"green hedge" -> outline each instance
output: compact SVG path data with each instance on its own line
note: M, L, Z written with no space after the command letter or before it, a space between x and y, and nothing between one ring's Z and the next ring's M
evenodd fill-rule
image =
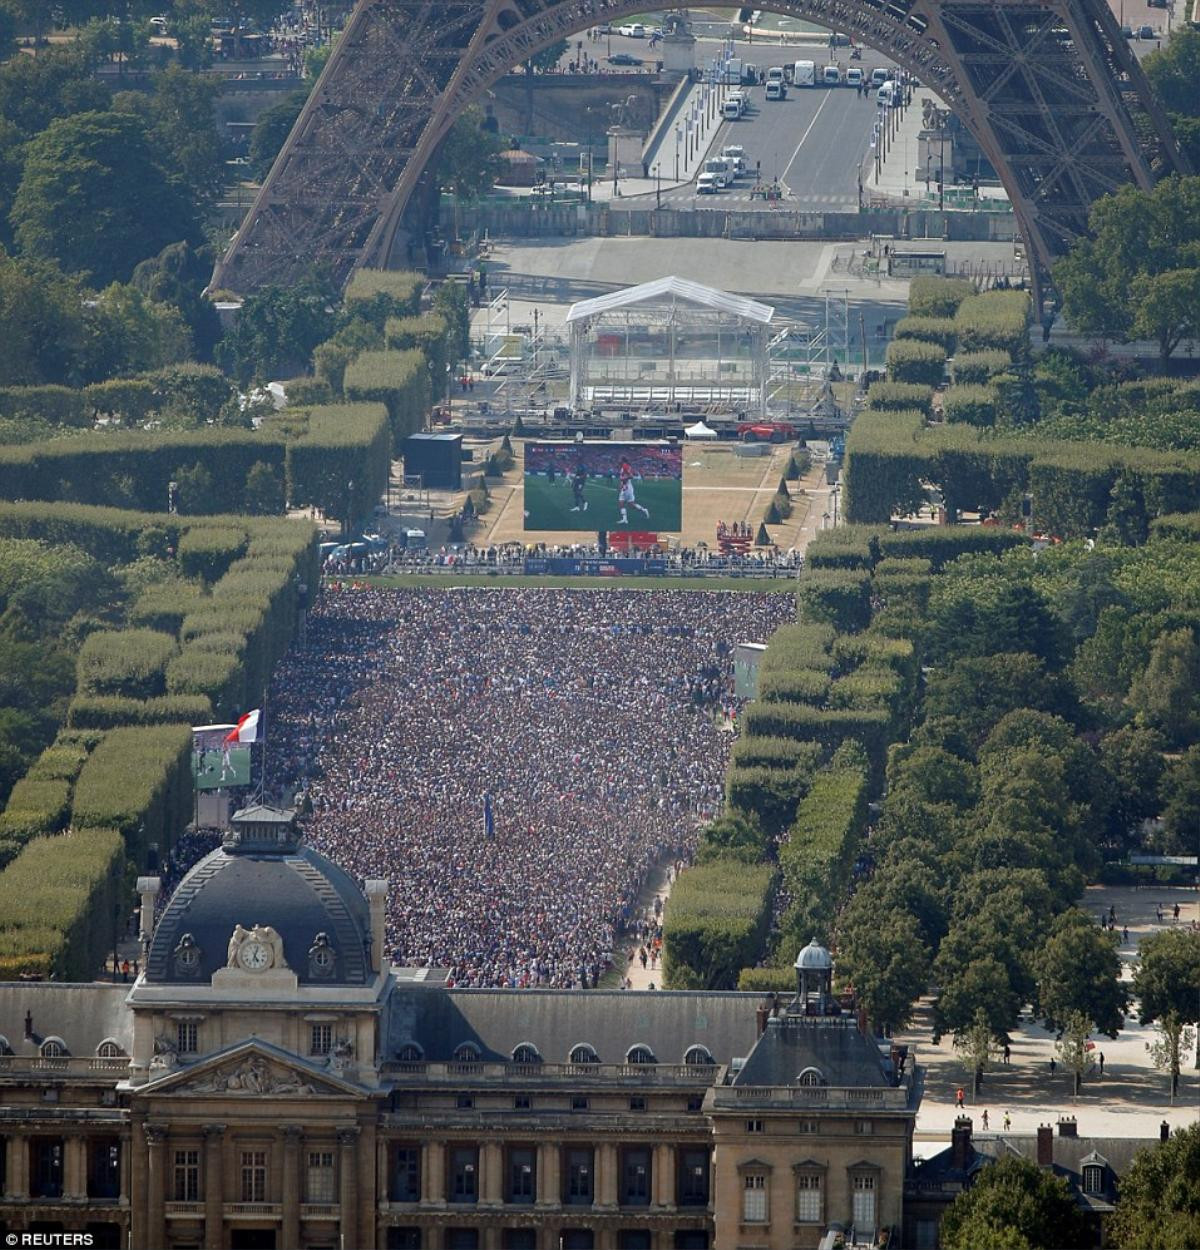
M813 772L822 760L824 752L820 744L815 742L806 742L788 738L743 735L735 742L731 755L731 764L746 767L769 767L786 769L803 767Z
M208 696L197 694L172 694L154 698L140 699L123 697L76 695L68 709L68 725L72 728L83 728L105 730L127 725L138 726L187 723L193 725L212 723L213 713L212 704Z
M760 663L760 676L769 673L803 668L828 671L834 667L834 661L828 652L836 634L832 626L822 623L784 624L771 635Z
M155 409L157 395L154 384L146 378L109 379L110 380L85 387L81 397L90 411L89 416L119 420L131 424L137 424L147 419Z
M878 531L877 527L854 525L841 525L835 528L819 531L809 543L805 556L805 566L810 569L823 568L871 569L878 555Z
M407 436L424 428L431 405L432 395L430 375L423 354L417 350L399 351L364 351L346 367L343 388L346 399L353 402L381 402L387 410L392 430L393 445L397 447Z
M866 628L871 618L870 575L860 570L831 568L805 569L799 581L797 592L798 615L802 623L814 623L831 625L839 632L856 632Z
M908 305L909 315L940 318L953 317L961 304L975 293L973 285L965 279L929 275L916 277L910 282Z
M866 710L886 708L893 717L899 714L904 693L904 684L901 674L894 669L879 665L868 665L840 677L833 683L829 692L828 705L831 709Z
M77 664L77 691L92 696L122 696L133 699L146 699L163 693L165 689L165 668L178 647L174 636L147 629L129 629L120 631L98 631L89 635L80 648Z
M861 742L875 766L882 769L889 736L891 716L884 710L859 711L836 709L823 710L804 704L764 703L756 701L748 705L743 716L743 732L750 736L784 737L817 742L827 749L834 749L847 739L855 739Z
M388 317L411 315L418 312L421 296L426 280L419 272L361 269L354 273L344 295L347 310L352 316L362 318L382 329Z
M927 419L932 411L933 386L919 383L882 380L871 384L867 394L867 408L874 412L919 412Z
M743 968L738 978L737 989L744 992L790 994L796 990L796 975L793 968L777 967L756 967Z
M983 350L979 351L959 353L951 363L951 375L955 384L962 385L987 383L993 377L1011 369L1013 361L1009 352L1001 350Z
M808 792L813 776L813 768L800 764L787 768L764 766L746 766L734 763L728 770L726 780L726 797L730 807L756 815L765 831L774 838L792 822L798 804Z
M283 383L284 391L289 406L299 407L331 403L335 397L334 392L329 380L325 378L304 376L291 379Z
M868 410L859 414L848 433L844 461L842 501L845 519L851 523L886 524L897 510L907 514L915 500L924 499L923 481L928 478L932 461L924 439L925 418L921 412L875 412Z
M916 529L902 530L881 535L880 542L882 550L887 557L917 558L927 561L934 572L939 572L949 563L963 555L972 554L988 554L997 555L1013 548L1027 545L1030 539L1020 533L995 527L971 526L928 526Z
M143 625L156 630L177 634L184 618L206 599L205 589L200 584L175 580L171 580L149 586L140 593L127 612L127 618L132 625Z
M420 350L426 358L430 374L432 394L436 396L444 395L446 387L446 372L450 359L450 328L446 318L439 313L431 312L420 315L388 318L384 328L386 347L399 351L414 349Z
M993 389L984 385L955 385L946 389L942 396L942 411L945 421L983 427L995 425L996 415L996 397Z
M348 510L353 520L365 517L387 488L392 446L388 410L382 403L326 405L310 411L305 433L288 447L290 497L296 506L316 506L328 515L344 518Z
M33 419L54 426L85 428L91 425L92 418L83 392L62 385L0 387L0 418L15 419Z
M1174 513L1159 517L1151 522L1150 533L1152 538L1165 540L1176 539L1192 542L1200 541L1200 512L1189 512L1187 513Z
M4 810L0 815L0 869L5 866L18 855L25 845L35 837L57 833L66 827L70 812L71 782L67 779L36 779L26 776L17 781L13 787Z
M112 945L115 909L125 901L124 844L117 830L88 828L53 837L39 837L30 842L0 876L0 915L5 919L0 931L0 981L26 976L70 982L91 982Z
M1029 329L1032 318L1032 302L1027 292L995 290L971 296L960 304L954 316L959 346L965 352L1000 350L1008 352L1014 361L1025 359L1029 354Z
M226 572L230 564L244 552L248 542L248 534L244 528L236 526L214 526L190 529L180 536L177 551L178 561L185 576L208 582L215 581Z
M817 669L782 669L760 674L756 698L768 702L791 702L808 703L819 706L823 705L830 689L831 679L829 672Z
M775 881L774 869L768 865L748 865L726 860L687 869L678 877L667 902L664 920L664 982L669 988L694 989L733 988L742 967L756 961L763 947L769 926Z
M957 330L954 318L910 315L897 322L894 331L894 340L915 340L939 345L949 356L955 352Z
M125 838L131 858L139 865L144 864L147 848L155 843L164 857L191 817L192 793L190 770L191 724L112 728L91 754L76 781L72 813L73 824L78 828L91 826L117 829Z
M886 355L887 375L890 381L937 387L943 383L947 353L944 348L936 344L907 339L895 340L889 344Z

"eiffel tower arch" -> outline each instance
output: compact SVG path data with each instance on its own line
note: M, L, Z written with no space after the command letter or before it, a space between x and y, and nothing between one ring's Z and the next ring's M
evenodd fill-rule
M557 40L643 10L646 0L360 0L240 229L214 271L211 287L244 293L293 279L308 266L321 263L341 283L358 267L386 267L417 181L458 116L503 75ZM1105 0L764 0L761 8L850 34L915 75L960 117L997 171L1010 198L1040 287L1051 265L1085 229L1091 202L1129 182L1146 189L1171 172L1188 172L1168 125Z

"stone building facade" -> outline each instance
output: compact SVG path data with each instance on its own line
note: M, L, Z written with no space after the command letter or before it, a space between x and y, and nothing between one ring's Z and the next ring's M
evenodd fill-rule
M347 1250L556 1248L808 1248L841 1231L848 1242L897 1244L921 1074L883 1051L830 996L830 957L814 943L802 953L794 1001L764 1003L759 995L714 992L498 991L450 988L437 969L391 969L382 955L386 882L357 883L299 842L288 814L254 808L239 815L228 840L187 875L154 924L156 881L140 880L148 958L135 985L5 984L0 992L0 1231L90 1231L96 1245L141 1250Z

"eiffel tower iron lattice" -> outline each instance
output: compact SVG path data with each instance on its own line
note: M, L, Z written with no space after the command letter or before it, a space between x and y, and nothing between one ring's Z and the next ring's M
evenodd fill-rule
M316 86L238 232L214 272L211 287L245 293L294 278L308 266L321 263L341 283L359 266L387 267L417 182L457 117L503 75L555 41L644 9L644 0L359 0ZM1168 124L1104 0L769 0L761 8L840 31L889 57L938 94L974 134L1010 196L1039 287L1054 260L1086 229L1089 206L1127 182L1146 189L1171 172L1188 172Z

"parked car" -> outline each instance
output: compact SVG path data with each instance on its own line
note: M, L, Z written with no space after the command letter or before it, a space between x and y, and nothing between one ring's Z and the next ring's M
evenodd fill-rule
M717 194L720 190L720 182L718 175L706 172L699 175L697 182L697 194Z
M1156 31L1149 25L1142 25L1138 30L1138 39L1149 41L1157 38Z
M765 99L768 101L781 101L787 98L786 86L782 80L767 82L765 90Z
M855 67L851 67L846 70L845 84L849 87L857 89L862 86L864 79L864 72L861 68Z
M608 57L607 60L611 65L637 67L643 65L643 60L640 58L628 53L618 52Z
M620 26L618 33L624 37L635 38L646 38L646 27L640 23L633 23Z
M797 437L796 427L790 423L778 421L765 421L761 422L744 422L737 425L737 436L747 442L757 442L764 441L778 444Z

